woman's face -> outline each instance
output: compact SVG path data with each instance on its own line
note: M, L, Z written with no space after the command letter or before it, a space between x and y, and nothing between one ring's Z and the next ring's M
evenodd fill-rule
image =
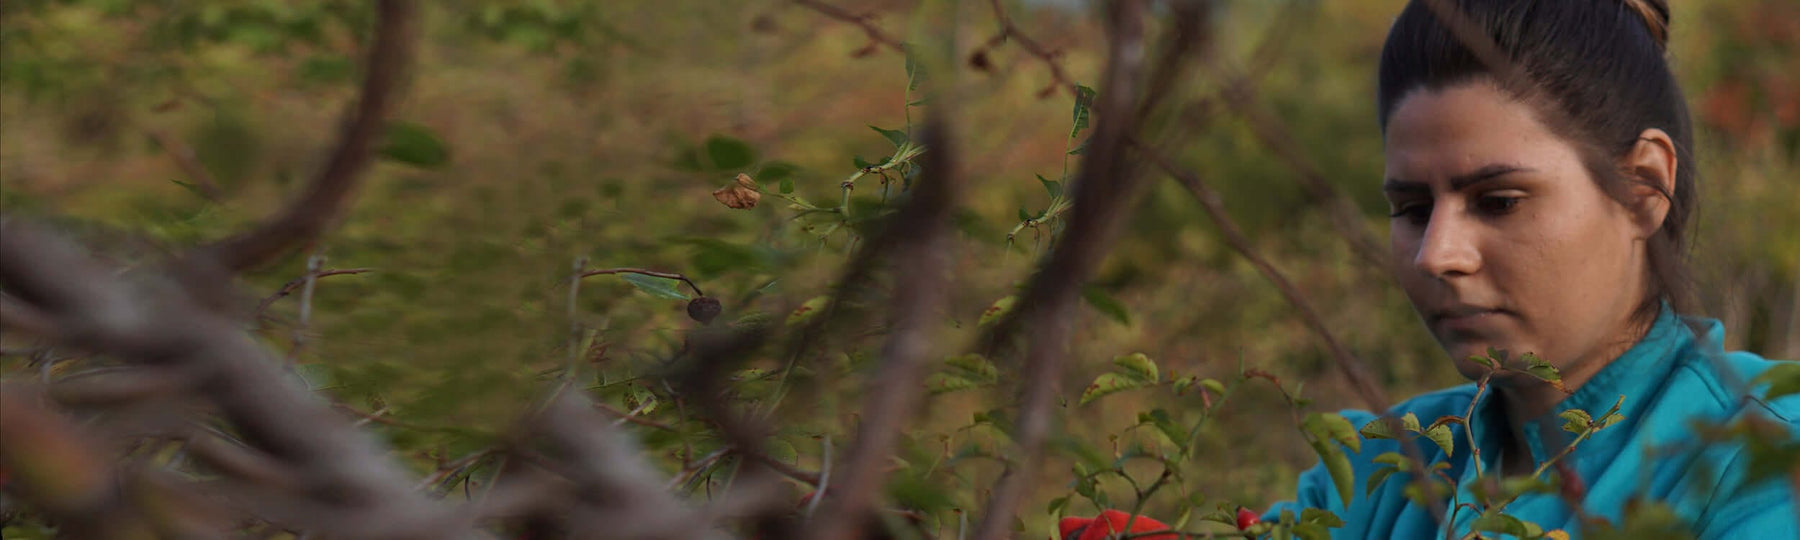
M1495 346L1516 356L1530 352L1561 368L1566 375L1591 373L1629 346L1629 316L1643 297L1646 262L1641 229L1623 206L1603 192L1583 165L1577 150L1542 125L1531 107L1508 97L1488 82L1479 80L1438 90L1418 90L1399 101L1387 125L1384 192L1393 213L1390 236L1397 278L1425 323L1465 376L1476 378L1485 370L1466 360Z

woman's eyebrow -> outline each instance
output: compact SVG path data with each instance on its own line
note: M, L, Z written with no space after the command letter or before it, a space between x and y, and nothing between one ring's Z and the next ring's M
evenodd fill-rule
M1461 191L1473 185L1498 178L1510 174L1521 172L1529 172L1534 169L1514 165L1497 163L1484 166L1472 172L1451 177L1449 182L1452 191ZM1382 188L1384 192L1395 193L1409 193L1430 192L1429 184L1422 182L1401 180L1393 178L1389 178L1384 181Z

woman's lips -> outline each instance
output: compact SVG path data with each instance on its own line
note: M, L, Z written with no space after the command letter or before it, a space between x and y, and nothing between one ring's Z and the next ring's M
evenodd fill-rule
M1499 309L1484 308L1459 307L1441 311L1435 315L1438 324L1445 330L1461 332L1475 331L1491 327L1505 314Z

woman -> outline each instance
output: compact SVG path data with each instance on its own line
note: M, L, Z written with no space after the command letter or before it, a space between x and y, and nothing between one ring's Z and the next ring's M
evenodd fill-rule
M1681 256L1695 202L1694 148L1686 106L1664 58L1669 14L1664 0L1463 0L1451 3L1498 57L1471 52L1423 0L1413 0L1397 18L1384 45L1379 72L1378 108L1387 162L1382 190L1392 206L1391 241L1396 276L1424 322L1463 374L1477 381L1489 368L1469 358L1494 349L1533 354L1560 369L1562 389L1521 372L1496 375L1473 407L1472 428L1481 463L1476 465L1462 426L1455 425L1451 455L1420 438L1423 464L1444 463L1460 489L1419 503L1405 496L1411 476L1397 473L1365 495L1377 454L1404 451L1395 440L1369 440L1353 456L1353 500L1344 501L1322 465L1302 474L1296 501L1277 504L1262 520L1307 508L1329 509L1345 521L1331 532L1337 538L1441 538L1470 531L1476 472L1503 478L1529 477L1572 441L1558 413L1579 408L1597 417L1618 402L1622 419L1584 440L1563 459L1562 492L1527 494L1507 506L1505 513L1543 528L1580 534L1582 514L1619 523L1633 497L1664 504L1701 538L1800 538L1792 489L1782 478L1754 483L1746 476L1751 461L1741 446L1704 443L1691 423L1724 424L1745 415L1757 415L1794 440L1800 400L1759 400L1744 384L1775 364L1749 353L1719 351L1722 330L1716 321L1677 316L1687 304ZM1414 398L1392 409L1395 416L1411 413L1425 421L1468 413L1478 389L1472 384ZM1107 522L1074 520L1063 529L1091 536ZM1360 426L1377 416L1352 410L1344 415ZM1634 514L1640 525L1652 514Z

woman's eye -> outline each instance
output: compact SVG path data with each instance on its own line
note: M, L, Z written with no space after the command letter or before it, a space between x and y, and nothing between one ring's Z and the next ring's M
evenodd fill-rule
M1410 223L1416 225L1421 225L1429 221L1432 209L1431 205L1423 204L1411 204L1401 206L1396 210L1390 214L1390 218L1403 218Z
M1477 201L1477 207L1481 212L1492 215L1501 215L1509 213L1515 209L1522 197L1515 197L1492 195L1480 197Z

